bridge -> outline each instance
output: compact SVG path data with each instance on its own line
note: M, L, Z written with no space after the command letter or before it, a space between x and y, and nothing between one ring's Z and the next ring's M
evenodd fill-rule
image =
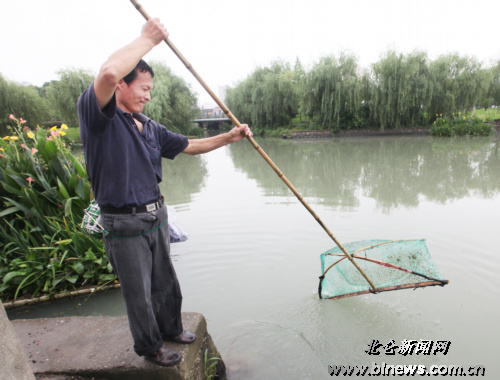
M226 122L224 123L232 124L232 120L226 117L220 117L218 118L204 118L196 119L192 120L192 122L197 123L199 127L201 127L206 130L209 129L218 129L222 123Z

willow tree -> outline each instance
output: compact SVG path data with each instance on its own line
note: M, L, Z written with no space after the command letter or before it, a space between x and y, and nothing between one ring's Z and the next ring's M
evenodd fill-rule
M430 63L429 67L430 71L430 78L432 85L432 95L428 110L429 114L434 117L441 114L450 114L461 112L465 113L473 109L474 107L488 91L489 86L488 73L482 68L482 64L474 58L468 57L462 57L457 54L442 55L436 60Z
M61 70L57 72L60 79L43 84L42 91L44 92L50 106L50 119L65 123L71 127L78 127L78 115L76 107L78 99L83 91L88 88L94 79L94 75L89 72L82 69L76 70Z
M228 90L226 97L228 106L239 119L246 122L259 129L268 128L276 128L287 124L291 125L292 119L298 112L299 108L299 89L295 74L288 63L279 61L275 61L268 67L259 67L243 81L237 84L237 86Z
M493 105L500 106L500 60L490 69L491 71L491 83L488 94L489 98L490 98Z
M253 119L252 107L251 100L252 99L251 92L251 86L248 78L243 81L239 82L235 87L229 87L227 90L225 99L228 107L234 115L236 115L238 119L252 125L254 127L258 126Z
M26 120L32 125L42 124L48 117L48 108L46 100L41 96L38 87L22 85L15 82L9 81L0 74L0 134L3 136L9 133L6 127L12 125L12 121L9 119L9 115L12 114L19 118L21 117Z
M389 51L381 60L373 65L373 79L370 100L370 116L375 124L382 130L386 128L397 129L422 125L427 123L425 116L425 107L429 100L430 92L427 58L426 53L420 52L415 52L408 55L399 54L394 51Z
M315 122L325 129L337 130L341 128L345 128L358 127L359 114L362 103L362 85L361 80L358 76L359 69L356 58L350 55L342 54L338 59L332 56L324 57L320 59L319 63L315 64L305 77L303 85L303 107L306 114Z
M295 73L291 70L290 64L278 61L274 61L269 70L265 75L263 83L263 90L264 96L263 101L266 112L269 116L272 126L281 126L288 120L290 127L292 127L292 119L298 113L299 105L299 96Z
M188 134L191 128L191 120L197 115L196 106L197 100L189 85L183 79L172 73L171 69L162 63L152 61L151 66L154 70L153 89L151 92L151 99L145 107L144 112L147 116L166 126L170 130L184 134Z

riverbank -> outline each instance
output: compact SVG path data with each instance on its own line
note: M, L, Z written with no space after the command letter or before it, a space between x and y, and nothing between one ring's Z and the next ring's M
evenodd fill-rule
M339 132L333 133L331 131L317 130L293 131L291 133L281 136L285 139L298 139L321 138L327 138L332 137L336 138L347 137L371 137L394 136L426 136L430 135L430 127L416 127L414 128L407 128L395 130L391 129L382 130L376 129L360 129L340 130ZM493 133L500 133L500 120L495 120Z

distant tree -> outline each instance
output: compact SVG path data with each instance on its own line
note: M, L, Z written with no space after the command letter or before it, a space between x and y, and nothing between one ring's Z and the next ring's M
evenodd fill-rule
M164 125L170 130L184 134L188 134L191 128L191 120L195 118L198 113L196 106L197 101L196 97L187 83L181 78L172 73L171 69L164 64L159 62L150 62L155 74L153 82L154 84L151 94L151 100L145 107L144 112L147 116L159 122Z
M370 97L370 116L374 124L382 130L386 128L397 129L416 126L426 124L425 113L425 108L430 96L429 73L426 54L422 52L415 52L408 55L399 54L394 51L388 51L382 59L373 65L373 80Z
M29 125L34 126L43 122L48 116L48 108L46 100L40 96L37 86L27 86L6 80L0 73L0 134L3 136L9 133L7 127L13 123L9 118L9 115L12 114L19 118L21 117L29 122Z
M359 127L360 119L358 113L362 105L362 83L358 76L359 68L356 58L351 55L342 54L338 59L332 56L324 57L313 67L305 77L303 85L303 96L302 100L305 113L323 128L333 130L338 130L341 128L354 128Z
M482 65L474 58L466 57L462 57L457 54L442 55L436 60L430 63L429 67L430 73L430 81L432 84L432 95L428 111L433 120L438 115L444 114L449 115L460 112L466 113L474 108L477 103L482 99L489 90L488 73L482 69Z
M58 71L59 80L55 80L44 84L42 88L50 106L50 121L59 121L65 123L71 127L78 127L78 116L76 106L78 99L84 90L89 87L95 77L90 72L80 69L76 70L62 70Z
M499 106L500 106L500 60L498 60L496 64L490 69L491 75L491 84L488 91L489 97L494 105Z
M301 120L303 111L304 113L303 104L303 87L306 75L306 72L301 62L297 56L294 66L293 73L293 81L296 93L297 93L299 104L299 114Z
M298 113L299 107L299 97L298 84L294 72L291 68L289 63L279 61L275 61L268 67L259 67L243 81L239 83L233 88L229 88L226 97L228 106L232 111L240 120L244 120L257 128L275 128L292 123L292 118Z
M295 80L295 74L291 69L290 65L286 62L274 61L264 79L264 95L263 102L272 126L283 126L288 118L289 126L292 127L292 119L298 113L299 107L299 95Z

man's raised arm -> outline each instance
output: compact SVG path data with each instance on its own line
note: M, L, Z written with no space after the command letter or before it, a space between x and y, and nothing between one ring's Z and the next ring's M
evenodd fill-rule
M112 98L119 81L133 70L142 57L146 54L162 41L168 37L168 32L158 18L152 18L143 26L141 35L129 44L120 49L111 55L105 63L101 67L99 73L94 82L94 88L99 105L103 109L109 102Z

